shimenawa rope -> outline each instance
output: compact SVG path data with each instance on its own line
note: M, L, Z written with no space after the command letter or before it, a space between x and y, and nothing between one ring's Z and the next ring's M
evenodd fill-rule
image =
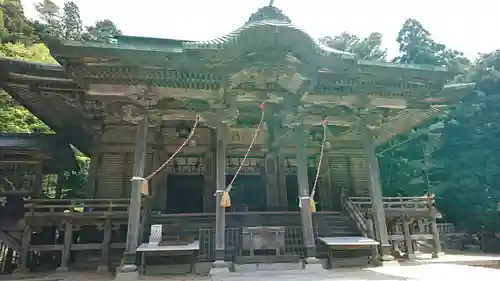
M131 181L142 181L141 186L141 191L140 189L141 194L146 195L150 194L149 193L148 181L151 179L157 174L165 168L167 167L167 166L175 157L188 143L194 135L196 129L199 123L200 116L198 113L196 116L195 122L192 129L190 133L182 144L159 168L144 178L135 176L131 178Z
M253 135L253 137L249 146L242 161L241 162L235 174L228 185L225 190L217 190L215 194L213 195L215 196L219 193L221 194L220 205L220 207L225 208L227 208L231 206L231 201L229 193L231 190L235 181L244 165L255 142L259 132L264 120L264 104L262 103L260 104L261 114L261 118L257 127Z

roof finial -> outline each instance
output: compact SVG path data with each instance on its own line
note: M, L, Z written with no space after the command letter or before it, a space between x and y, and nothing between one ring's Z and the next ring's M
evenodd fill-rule
M269 7L272 7L274 3L274 0L270 0L269 5Z

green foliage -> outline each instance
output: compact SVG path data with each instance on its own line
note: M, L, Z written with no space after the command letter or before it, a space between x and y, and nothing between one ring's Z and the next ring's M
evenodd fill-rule
M98 21L92 26L87 26L86 31L83 35L83 39L87 41L91 41L106 42L111 38L118 35L122 34L121 30L119 30L115 23L111 21L106 19L107 20L102 20Z
M500 200L500 161L496 156L500 150L500 111L500 51L482 55L473 65L462 54L434 41L428 31L417 20L411 19L404 23L397 39L401 54L393 61L401 63L414 63L449 66L461 73L455 77L456 81L473 81L477 83L475 92L468 95L461 103L447 111L438 118L407 135L398 137L381 147L379 160L384 194L389 196L400 195L422 195L429 192L436 194L438 207L449 221L466 226L472 230L500 231L500 216L496 205Z
M20 0L0 0L0 2L3 6L3 9L0 9L0 43L16 42L20 42L26 44L31 44L36 40L36 36L32 27L29 22L24 15L24 12L22 4Z
M354 34L347 32L342 32L341 34L336 36L332 37L327 36L320 39L320 42L334 49L353 53L357 55L359 59L374 60L385 60L387 52L387 50L381 48L382 42L382 34L377 32L373 32L366 38L361 39Z
M0 90L0 132L22 132L26 133L39 132L51 132L50 128L43 123L25 108L19 105L6 93ZM35 44L28 47L20 43L14 44L9 43L0 45L0 56L5 57L9 57L17 59L24 60L46 63L56 63L54 59L50 56L49 51L43 44Z
M74 2L71 1L64 4L62 20L63 34L64 38L70 40L81 40L83 30L82 21L80 17L79 8Z

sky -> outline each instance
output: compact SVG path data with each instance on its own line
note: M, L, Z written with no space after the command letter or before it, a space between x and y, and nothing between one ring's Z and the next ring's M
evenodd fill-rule
M384 37L384 47L389 49L389 56L396 56L398 51L396 40L397 34L405 19L412 17L417 19L431 32L434 39L452 48L462 51L470 58L476 58L478 53L489 52L500 47L500 37L498 31L498 10L500 3L494 0L457 1L447 0L421 0L417 1L391 0L275 0L274 5L291 18L292 23L309 33L312 37L333 36L343 31L351 32L361 36L366 36L372 32L381 32ZM144 0L137 1L108 0L73 0L79 6L84 25L89 25L99 19L109 19L115 22L125 35L194 40L209 40L226 34L243 25L250 15L262 6L269 4L269 0ZM28 18L36 18L34 3L39 0L22 0ZM62 6L66 0L53 0Z

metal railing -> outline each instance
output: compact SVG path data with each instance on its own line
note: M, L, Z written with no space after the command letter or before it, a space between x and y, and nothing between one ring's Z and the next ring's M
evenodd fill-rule
M302 227L285 227L285 254L297 255L304 258L305 252L303 238ZM215 229L200 229L199 232L198 238L200 242L200 249L198 255L198 259L200 262L209 261L215 261ZM225 260L231 260L237 254L242 242L243 237L242 232L242 228L226 228L225 235ZM317 232L315 226L315 238L317 238Z

